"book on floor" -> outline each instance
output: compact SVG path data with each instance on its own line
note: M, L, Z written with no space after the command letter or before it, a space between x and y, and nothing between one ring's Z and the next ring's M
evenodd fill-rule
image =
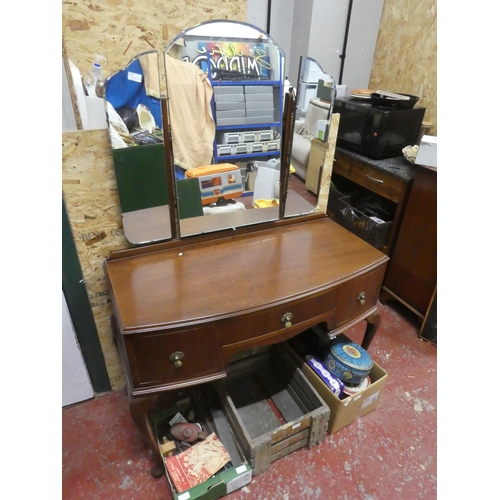
M165 461L167 469L176 489L180 493L202 483L211 477L227 464L231 459L229 454L223 444L218 438L216 434L212 433L205 439L195 444L178 455L166 457Z

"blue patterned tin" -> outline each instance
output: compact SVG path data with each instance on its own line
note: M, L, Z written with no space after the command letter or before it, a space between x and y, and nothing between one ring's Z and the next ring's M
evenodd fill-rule
M373 366L373 362L367 351L357 344L353 342L349 342L334 340L330 345L324 361L325 366L333 375L350 384L360 384L363 380L370 372Z

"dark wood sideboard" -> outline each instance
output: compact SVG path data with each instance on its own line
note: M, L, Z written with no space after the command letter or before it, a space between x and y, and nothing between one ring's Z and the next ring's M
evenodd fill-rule
M403 156L379 160L374 160L341 148L336 147L332 179L334 183L344 179L353 185L358 186L367 191L375 194L394 204L395 210L387 243L379 249L391 257L402 221L416 169L414 165L407 161Z
M422 320L426 317L436 291L437 283L437 173L435 169L423 166L418 166L394 250L386 274L381 295L381 301L385 302L391 299L396 299L412 311Z
M181 240L168 247L157 246L114 253L104 264L112 300L115 337L126 373L131 415L152 451L155 463L151 473L157 477L165 470L148 418L148 413L160 399L173 392L224 377L226 368L235 354L248 349L282 342L318 324L331 336L363 320L368 321L362 344L367 350L380 322L377 302L388 260L386 255L355 236L328 218L324 216L302 222L298 220L277 227L210 240L195 241Z

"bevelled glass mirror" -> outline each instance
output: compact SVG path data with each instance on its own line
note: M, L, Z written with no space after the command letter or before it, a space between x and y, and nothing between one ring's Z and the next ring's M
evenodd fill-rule
M165 49L165 62L169 116L180 218L180 234L184 236L270 221L278 219L280 168L282 130L283 80L284 55L280 48L266 33L249 24L227 21L210 21L184 31Z
M106 79L104 95L112 153L125 236L132 244L142 244L165 240L172 238L165 152L163 135L159 64L158 51L147 51L133 58L125 68L111 75Z
M333 77L323 71L321 65L314 59L310 57L301 57L299 63L299 71L297 81L296 113L295 118L291 159L296 175L303 180L307 191L317 196L322 179L322 170L326 152L328 148L328 133L333 108L335 91L335 82Z

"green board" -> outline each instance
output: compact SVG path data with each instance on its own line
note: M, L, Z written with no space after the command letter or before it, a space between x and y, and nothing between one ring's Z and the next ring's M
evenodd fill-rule
M169 205L165 150L163 144L155 144L116 149L112 150L114 166L120 202L121 212L125 213L158 206Z
M177 195L179 202L179 218L183 219L191 217L203 216L203 210L201 198L201 195L198 178L194 178L190 179L181 179L176 181L177 191Z

